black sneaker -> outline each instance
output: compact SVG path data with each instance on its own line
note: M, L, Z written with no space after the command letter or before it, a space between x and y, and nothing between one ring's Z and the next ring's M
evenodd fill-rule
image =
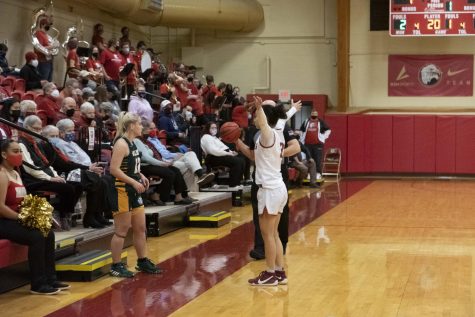
M253 249L252 249L249 254L251 258L255 259L256 260L261 260L265 259L265 254L263 250Z
M36 289L31 289L30 292L31 294L40 295L54 295L59 293L60 291L60 290L49 285L44 285Z
M148 258L144 258L142 259L138 259L137 262L136 270L146 273L153 274L158 274L162 273L163 270L160 268L149 259Z
M207 173L209 174L205 174L200 177L197 182L197 185L202 186L211 183L215 178L215 174L213 173Z
M71 288L72 287L68 284L57 281L56 281L49 285L53 288L58 289L62 291L63 290L67 290Z
M111 269L109 273L111 276L128 278L132 278L134 275L134 273L132 271L128 270L126 264L122 262L118 262L120 263L114 263L111 265Z
M183 198L183 199L179 201L175 201L174 204L177 205L188 205L193 203L193 201L191 199L187 198Z

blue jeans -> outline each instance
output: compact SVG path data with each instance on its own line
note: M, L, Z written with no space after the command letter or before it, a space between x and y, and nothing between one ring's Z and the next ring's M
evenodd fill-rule
M50 82L52 81L53 69L53 61L51 60L49 61L43 62L39 62L38 66L38 70L42 80L46 80Z

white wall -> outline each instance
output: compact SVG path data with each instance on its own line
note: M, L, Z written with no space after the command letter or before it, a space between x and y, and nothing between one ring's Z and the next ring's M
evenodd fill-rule
M465 108L474 106L473 97L388 97L387 87L388 83L388 54L472 54L475 50L475 37L440 37L410 38L390 37L388 31L369 32L369 0L351 0L350 51L350 106L365 108L431 108L437 107L452 108Z
M289 89L293 93L302 93L306 94L315 93L328 94L332 104L336 104L336 49L335 45L336 29L336 1L330 0L300 0L296 1L278 0L260 0L264 8L265 24L250 33L242 33L218 32L198 30L196 37L196 45L203 49L203 62L201 74L213 74L216 82L229 82L240 87L243 94L253 92L255 87L261 87L266 85L266 56L270 58L271 62L270 71L271 76L269 89L262 89L257 91L264 93L277 93L279 89Z

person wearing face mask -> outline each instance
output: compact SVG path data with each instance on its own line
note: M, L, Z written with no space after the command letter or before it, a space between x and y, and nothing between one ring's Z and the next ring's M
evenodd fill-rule
M330 136L331 130L329 126L322 120L318 118L318 111L311 111L311 117L303 122L300 129L302 132L301 140L305 145L310 153L311 157L316 163L317 175L317 180L322 179L322 168L323 150L324 144L326 140Z
M29 246L28 256L31 284L30 293L38 295L53 295L70 288L68 284L59 282L56 277L55 266L55 237L54 233L51 229L45 237L39 230L26 228L18 222L18 214L21 203L27 193L20 176L16 169L22 164L22 156L20 147L18 143L12 140L0 141L0 234L0 239L8 239L15 243Z
M130 53L131 47L130 49L130 44L127 42L125 42L121 44L121 51L120 49L121 56L123 60L123 65L132 64L134 65L132 69L127 76L126 80L127 88L127 96L131 96L134 90L137 83L137 74L138 76L136 62L134 56Z
M22 178L29 193L46 192L52 192L56 194L57 202L54 209L59 211L61 228L64 230L70 230L72 214L81 194L81 189L71 184L67 183L65 179L59 176L56 170L51 166L45 168L50 162L51 156L49 159L42 148L42 140L26 133L22 133L20 137L20 146L24 162L30 165L23 164L21 170L22 174ZM38 134L42 133L41 119L37 116L31 115L24 120L24 128ZM37 168L28 167L32 165Z
M18 124L18 119L20 118L21 112L20 103L14 98L9 98L4 100L0 103L4 105L0 111L0 117L13 123ZM18 141L18 130L2 123L0 123L0 128L6 133L6 137L13 140Z
M238 156L237 152L233 151L217 137L218 128L216 122L211 122L206 125L205 132L200 140L201 148L205 157L206 164L211 167L225 166L230 168L230 173L229 186L232 187L240 186L241 180L242 182L245 166L245 161L242 156Z
M132 95L130 99L128 110L129 112L134 113L140 116L142 120L153 121L154 113L153 115L153 110L150 104L146 98L146 91L144 85L138 85L137 91L137 95Z
M141 74L145 71L147 70L141 70L141 65L142 57L147 47L144 41L139 41L136 46L137 50L135 56L134 55L136 66L137 64L137 70L139 74Z
M161 104L161 111L159 119L159 130L165 130L167 134L167 140L172 144L188 144L189 142L186 137L186 133L180 131L177 123L173 115L172 110L172 103L168 100L164 100Z
M95 109L94 105L89 102L84 102L80 107L80 116L77 122L76 121L76 126L77 130L96 126L95 117Z
M71 97L67 97L62 100L61 104L61 108L57 115L56 120L58 120L52 123L55 124L60 120L68 118L74 121L78 120L79 113L78 115L76 111L77 109L77 105L75 100Z
M86 63L86 70L90 73L92 77L97 83L101 83L102 79L103 81L104 75L103 66L99 59L99 49L97 46L93 46L91 50L91 54L87 60Z
M125 26L121 28L121 31L122 37L119 39L121 47L124 43L125 44L129 45L129 47L131 46L131 42L129 38L129 28Z
M65 83L64 87L61 92L60 95L60 99L63 99L67 97L71 97L75 100L78 105L82 104L84 101L82 95L82 90L81 90L79 81L75 78L68 78Z
M124 61L121 55L118 51L119 43L116 39L113 38L108 41L108 47L103 50L100 55L100 61L104 68L104 78L108 87L113 86L117 88L119 87L120 79L120 71L124 65Z
M58 122L56 126L48 126L43 129L42 135L48 138L54 147L41 146L47 157L50 157L56 153L56 158L53 163L53 167L59 172L66 174L68 179L77 186L80 186L82 191L87 191L86 210L83 220L83 227L101 228L105 225L111 224L103 217L103 212L107 211L107 207L102 198L106 195L105 188L108 184L109 179L103 177L103 168L96 163L92 163L90 158L87 153L80 148L78 144L74 142L76 136L74 122L69 119L63 119Z
M37 105L34 101L30 100L24 100L20 102L20 106L21 112L20 119L18 120L18 124L21 126L23 126L24 119L30 115L36 115L37 113Z
M48 81L42 79L40 74L37 68L39 63L37 54L33 52L28 52L25 55L26 64L21 68L20 73L20 77L25 80L25 89L28 91L32 90L37 93L41 93L42 86Z
M61 108L60 98L60 94L54 83L48 83L43 86L44 98L42 98L38 105L38 115L41 119L43 123L43 126L54 123L58 121L57 116Z
M45 81L51 82L53 73L53 58L52 54L45 55L40 51L35 48L34 50L37 55L38 63L38 70L42 80L47 80ZM52 43L51 44L47 33L50 28L51 22L48 17L45 17L40 19L39 25L39 29L36 30L35 35L38 41L44 48L49 49L53 48Z

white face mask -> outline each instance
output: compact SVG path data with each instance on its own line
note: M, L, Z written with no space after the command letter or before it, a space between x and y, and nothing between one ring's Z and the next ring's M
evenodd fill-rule
M185 114L185 118L187 121L191 120L193 116L192 112L188 111L186 111Z
M210 129L210 133L212 136L216 136L217 134L217 128L212 128Z
M248 119L252 119L252 114L248 113Z
M37 61L39 60L33 60L32 59L31 64L33 67L37 67L39 62Z
M56 89L51 92L51 96L55 98L59 97L60 94L58 89Z
M123 53L126 55L129 54L130 50L131 49L123 49Z

